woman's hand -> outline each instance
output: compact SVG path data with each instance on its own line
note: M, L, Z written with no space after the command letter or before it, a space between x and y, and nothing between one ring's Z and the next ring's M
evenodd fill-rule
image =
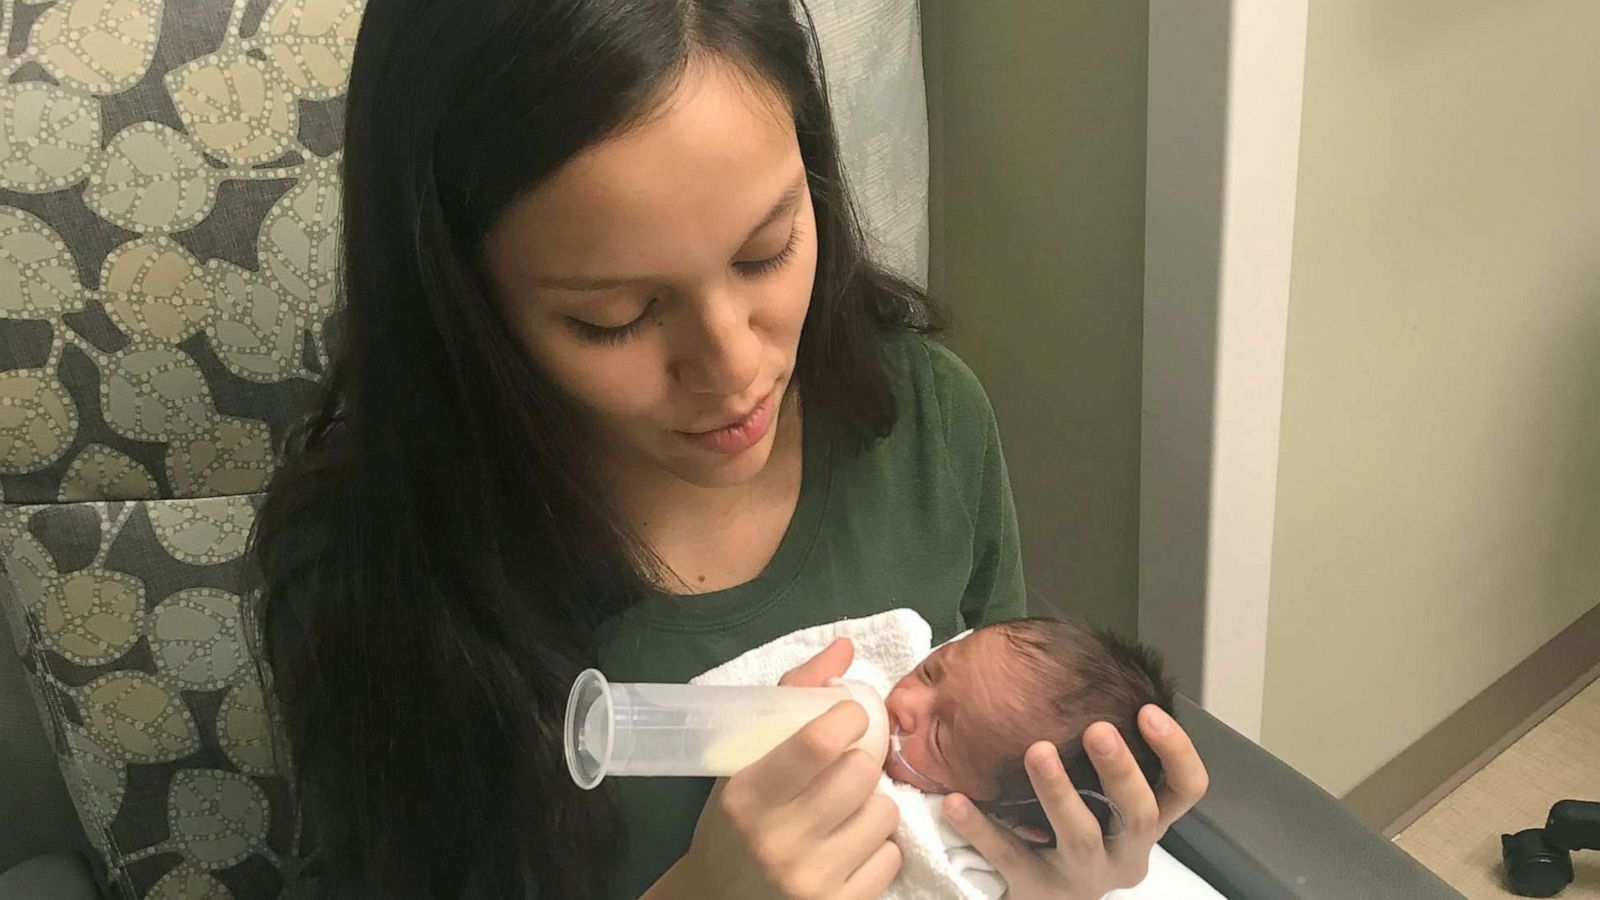
M646 897L685 896L877 899L899 872L902 854L889 839L898 823L898 811L888 798L873 793L881 770L880 762L852 746L865 733L869 719L859 704L846 701L833 707L751 766L716 784L702 813L688 852ZM845 672L853 656L853 646L842 638L779 681L788 686L820 686Z
M942 806L949 823L1006 879L1008 900L1098 900L1110 891L1134 887L1145 879L1150 851L1171 824L1199 802L1210 784L1206 770L1186 733L1160 708L1148 705L1139 716L1139 729L1164 764L1165 780L1159 794L1151 789L1118 731L1107 723L1097 723L1085 732L1084 743L1106 792L1122 813L1124 830L1110 841L1103 839L1098 823L1071 782L1053 745L1043 741L1030 747L1025 758L1030 779L1058 838L1055 849L1034 849L975 809L967 797L952 793Z

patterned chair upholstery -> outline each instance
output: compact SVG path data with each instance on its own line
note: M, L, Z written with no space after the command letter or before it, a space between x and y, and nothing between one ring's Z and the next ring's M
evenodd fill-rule
M0 602L67 786L113 893L124 898L275 898L295 864L299 826L267 717L242 613L242 556L277 444L304 409L327 362L326 334L335 288L343 95L363 0L0 0L0 284ZM845 162L861 193L863 218L891 264L917 278L926 266L926 136L915 0L812 0L844 137Z
M0 552L9 591L5 611L76 808L116 894L156 898L274 898L293 859L297 827L286 784L275 763L257 673L243 636L239 567L275 443L305 405L326 362L324 335L334 289L342 97L361 9L355 0L54 0L0 0L0 33L10 35L0 99Z

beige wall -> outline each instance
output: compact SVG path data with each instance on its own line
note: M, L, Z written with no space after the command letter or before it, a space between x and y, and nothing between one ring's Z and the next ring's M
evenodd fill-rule
M1263 738L1265 745L1336 793L1349 789L1600 600L1600 105L1600 5L1588 0L1312 0L1310 14L1270 612Z
M1137 611L1138 492L1147 3L1140 0L1009 0L1005 3L924 0L924 58L928 76L932 180L930 284L956 313L951 343L983 379L997 410L1021 518L1026 570L1036 609L1081 613L1096 622L1133 633Z

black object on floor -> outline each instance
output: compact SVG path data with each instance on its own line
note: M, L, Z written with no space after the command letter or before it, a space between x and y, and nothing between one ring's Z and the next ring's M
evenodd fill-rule
M1561 800L1552 807L1545 826L1502 835L1503 860L1508 886L1518 896L1545 898L1557 895L1575 879L1570 854L1574 850L1600 850L1600 802Z

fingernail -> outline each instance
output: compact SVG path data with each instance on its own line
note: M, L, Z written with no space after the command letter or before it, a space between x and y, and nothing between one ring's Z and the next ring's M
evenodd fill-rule
M1114 753L1117 747L1117 741L1111 732L1105 729L1096 729L1094 733L1088 736L1086 742L1091 753L1101 757L1109 757Z
M1170 728L1173 723L1172 718L1158 706L1149 706L1145 719L1145 728L1154 736L1164 735Z
M957 822L965 821L972 807L970 803L963 795L951 795L946 802L946 816L951 820Z
M1038 752L1025 755L1025 763L1035 774L1052 774L1053 769L1064 771L1058 749L1052 746L1049 752Z

